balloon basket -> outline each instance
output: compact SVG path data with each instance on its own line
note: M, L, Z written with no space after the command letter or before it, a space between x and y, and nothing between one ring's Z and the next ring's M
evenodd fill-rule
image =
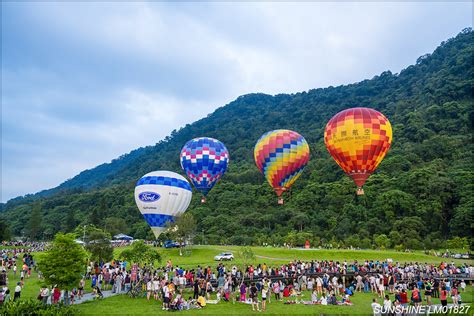
M201 198L201 203L206 203L206 198L204 197Z
M362 188L358 188L356 192L356 194L360 196L360 195L364 195L365 194L363 189Z
M284 203L284 202L283 198L278 198L278 203L279 205L283 205Z

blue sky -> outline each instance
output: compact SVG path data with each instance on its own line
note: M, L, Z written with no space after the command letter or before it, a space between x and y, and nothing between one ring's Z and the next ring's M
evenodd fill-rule
M55 186L85 169L89 169L138 147L155 144L175 129L199 119L242 94L260 92L271 94L296 92L316 88L350 83L370 78L386 70L397 72L416 61L419 56L432 51L442 41L454 36L465 27L472 26L472 3L381 3L365 2L343 3L160 3L2 3L2 123L1 201Z

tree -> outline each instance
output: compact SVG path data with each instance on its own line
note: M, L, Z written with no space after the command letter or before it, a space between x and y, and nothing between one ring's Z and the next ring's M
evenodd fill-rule
M70 209L67 214L67 215L65 223L65 228L66 232L71 232L75 229L76 225L75 212L73 209Z
M28 228L29 230L29 234L28 234L31 240L37 240L41 231L42 225L42 224L41 203L37 202L33 204L32 211L30 217Z
M10 229L7 223L2 219L1 221L0 219L0 242L2 241L6 241L10 240L11 236Z
M109 217L105 219L105 222L104 226L106 231L107 231L113 236L120 233L128 233L129 227L126 222L123 218L115 217Z
M240 97L200 121L187 125L156 145L138 149L71 179L55 189L10 200L1 206L1 214L15 236L28 235L31 207L35 201L42 201L43 231L52 237L60 229L70 209L76 210L76 219L104 227L104 220L111 216L125 220L130 234L139 239L149 238L151 231L133 201L133 181L157 166L174 171L181 170L176 156L185 141L203 134L217 137L231 149L233 161L221 182L215 186L206 204L202 205L197 198L192 199L189 210L193 215L206 243L230 243L248 245L257 242L257 235L279 237L273 242L283 244L289 230L308 231L322 239L324 244L345 242L351 234L359 234L361 248L372 247L374 235L385 234L395 244L390 232L395 231L401 236L393 235L404 248L434 247L456 237L466 237L473 245L474 183L472 140L474 117L472 87L472 56L474 32L469 30L442 44L431 56L420 59L420 63L407 68L397 76L387 72L354 85L309 90L305 93L270 95L251 94ZM372 104L391 121L395 135L390 151L364 185L366 196L354 196L355 185L330 156L324 144L324 130L328 119L338 112L361 101ZM274 192L255 166L252 153L255 142L263 133L280 126L303 132L311 148L311 158L300 177L294 184L286 204L277 206ZM439 236L429 236L435 232L442 232Z
M90 213L89 218L89 224L93 225L97 227L99 227L101 223L101 217L99 216L99 212L97 208L98 207L93 207Z
M125 260L131 262L139 264L154 264L157 260L157 262L161 262L161 255L157 250L152 247L148 246L142 241L135 241L130 248L123 250L120 255L120 258Z
M374 239L375 244L381 249L384 249L390 247L390 240L385 234L381 234L377 236Z
M92 260L98 262L102 261L107 262L113 259L113 248L110 241L111 237L109 233L99 230L93 230L87 237L86 247L85 245L86 250L90 252Z
M236 259L237 258L241 263L241 271L243 272L247 270L245 269L255 261L255 255L251 247L245 246L246 247L241 247L237 253ZM242 276L242 283L244 278Z
M39 258L38 266L44 277L47 284L52 285L58 284L59 288L70 289L76 286L81 278L85 270L85 264L87 255L83 248L74 241L74 234L64 234L58 233L53 240L51 248L40 257Z
M194 233L196 229L196 221L191 213L185 213L178 217L174 222L169 224L168 232L169 232L171 237L177 241L180 245L180 257L182 254L182 247L186 242L191 240Z
M91 224L87 225L80 225L75 228L74 233L73 233L76 239L81 239L84 243L88 244L87 243L92 240L92 236L97 233L103 233L105 232L101 229Z

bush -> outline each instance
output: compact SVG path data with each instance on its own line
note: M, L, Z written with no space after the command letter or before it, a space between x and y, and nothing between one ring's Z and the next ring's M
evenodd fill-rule
M26 299L22 299L15 301L10 301L2 305L0 309L0 315L9 315L14 316L33 315L46 316L55 315L63 315L67 316L72 315L76 315L77 311L71 306L66 306L62 304L54 305L44 304L40 301L31 299L25 300Z
M395 250L400 252L404 250L405 246L404 248L403 244L398 244L400 245L396 245L394 248Z

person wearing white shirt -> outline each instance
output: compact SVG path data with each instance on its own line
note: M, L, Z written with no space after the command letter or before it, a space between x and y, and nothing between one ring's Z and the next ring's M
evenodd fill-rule
M385 298L383 304L383 310L384 314L389 314L391 312L390 310L392 306L392 303L388 295L385 295Z
M147 282L146 286L147 290L147 300L149 300L152 292L153 292L153 283L151 279Z
M152 283L153 283L154 299L157 300L158 300L160 291L160 283L158 279L156 278L155 278Z
M373 311L373 315L376 316L381 316L381 314L382 306L378 303L376 299L374 297L373 302L371 305Z
M22 287L21 289L20 281L19 283L18 281L17 284L15 288L14 295L13 299L14 301L20 298L21 294Z

